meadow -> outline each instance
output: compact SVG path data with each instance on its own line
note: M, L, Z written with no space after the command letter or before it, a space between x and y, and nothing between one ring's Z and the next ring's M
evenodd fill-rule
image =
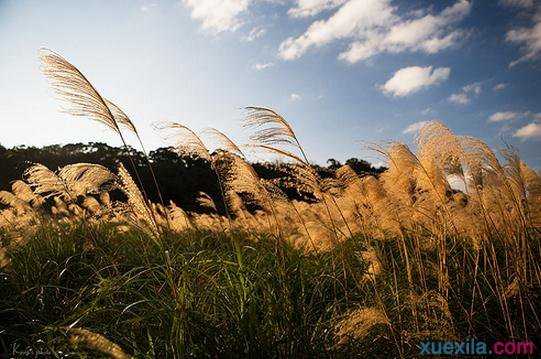
M478 138L457 135L440 122L430 122L419 130L414 151L400 142L371 147L374 152L386 159L388 169L376 175L360 174L346 164L324 178L316 171L290 123L274 110L262 107L246 107L244 126L251 134L251 144L240 146L216 128L197 133L180 123L159 123L155 127L173 141L177 154L207 162L216 178L220 201L202 192L196 200L202 211L192 211L163 197L150 157L143 165L130 158L113 171L98 163L72 163L57 169L34 163L0 195L0 351L12 356L145 358L220 357L416 357L419 353L419 343L428 340L537 340L541 335L540 305L541 287L541 176L525 164L511 146L497 153ZM121 108L102 96L80 70L51 50L39 52L44 72L68 113L85 120L93 120L117 133L127 150L126 133L134 134L143 154L147 154L136 126ZM287 177L270 180L261 178L248 159L251 150L269 154L282 160ZM141 186L142 173L151 173L152 186ZM305 193L306 200L293 199L290 192Z

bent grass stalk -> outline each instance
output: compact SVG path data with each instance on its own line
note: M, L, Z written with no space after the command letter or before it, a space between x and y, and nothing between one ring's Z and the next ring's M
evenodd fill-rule
M150 209L150 202L147 196L138 171L128 146L116 120L106 101L80 70L66 60L60 55L48 49L41 49L40 54L43 74L49 79L54 90L58 95L60 99L64 101L68 107L64 111L75 116L87 117L103 124L104 124L118 134L128 155L130 164L133 169L143 194L145 201ZM152 216L155 223L157 222L154 214L152 210Z
M125 170L121 170L131 211L124 202L90 203L98 209L82 217L75 197L100 186L102 176L90 176L89 186L73 186L61 180L77 178L87 164L78 164L57 172L41 169L50 179L32 182L30 193L22 182L12 192L0 191L0 199L8 208L0 210L1 267L11 280L7 303L24 318L36 318L36 323L0 323L0 331L24 328L32 337L51 327L80 324L80 344L95 343L94 349L125 353L117 343L137 356L217 356L240 352L257 357L257 347L284 356L356 355L411 357L418 342L428 337L460 339L464 337L494 335L513 338L531 338L541 327L536 303L541 276L538 219L541 213L539 174L527 172L516 156L500 163L484 143L456 136L441 125L434 125L427 131L417 155L402 147L388 156L390 168L381 175L361 179L346 170L356 187L352 192L343 191L336 171L336 182L322 180L309 161L291 126L272 109L250 107L248 119L256 147L293 162L282 188L306 191L318 200L309 203L282 198L264 183L233 141L217 130L212 131L232 161L220 163L194 132L180 124L182 147L209 161L210 169L216 174L230 229L221 215L199 215L170 207L175 216L174 229L156 241L142 223L156 225L159 214ZM128 150L119 128L120 117L74 67L56 55L46 53L46 72L75 115L86 116L117 131ZM468 193L453 192L445 175L459 172ZM228 215L228 193L240 202L236 219ZM54 201L54 207L34 206L33 195ZM273 218L283 246L267 241L274 235ZM433 147L436 134L445 134L445 146ZM248 211L243 200L257 202L260 212ZM259 195L240 198L240 194L252 191ZM144 219L129 221L135 213ZM148 163L149 157L137 136ZM158 191L157 175L152 176ZM111 313L115 320L101 314ZM293 206L294 215L285 204ZM224 175L222 165L230 172Z

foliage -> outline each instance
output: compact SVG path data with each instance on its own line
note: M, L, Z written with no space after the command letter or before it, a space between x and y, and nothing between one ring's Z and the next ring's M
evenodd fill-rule
M131 174L135 175L128 158L132 157L139 171L143 185L152 201L158 201L157 192L152 190L152 177L146 166L143 153L130 147L127 152L125 148L113 147L103 143L90 142L85 144L81 143L45 146L41 148L21 146L10 148L0 147L0 190L9 190L11 182L21 179L25 170L33 163L40 163L51 169L56 169L69 164L80 163L89 163L100 164L112 171L116 169L118 163L122 163ZM224 213L220 192L216 176L207 162L195 157L181 156L170 147L163 147L149 152L149 157L159 182L160 188L167 203L170 199L186 210L193 211L204 211L197 205L198 192L203 192L209 195L219 207L220 213ZM269 162L253 163L254 168L260 177L268 180L283 178L287 172L288 164ZM363 162L364 166L357 171L361 175L369 174L378 175L383 169L373 167L364 161L353 158L346 162ZM293 199L305 199L309 197L299 195L296 191L283 187L284 191ZM318 172L325 176L332 176L335 168L317 167Z

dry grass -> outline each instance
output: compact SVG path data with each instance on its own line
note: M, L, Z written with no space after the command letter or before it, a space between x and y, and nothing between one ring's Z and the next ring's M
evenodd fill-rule
M142 230L157 242L167 259L167 236L195 230L207 230L229 234L242 230L252 241L272 241L278 258L284 255L282 245L292 246L307 256L334 252L331 262L321 264L340 269L335 279L338 286L353 278L356 290L368 291L370 300L361 299L359 305L369 301L375 306L355 309L356 294L345 292L344 296L352 309L335 316L335 345L342 346L351 341L361 341L379 324L400 357L420 338L443 336L457 338L475 335L480 321L507 338L533 338L540 329L538 292L541 287L540 247L541 213L541 178L509 148L500 157L479 139L455 135L441 123L433 121L420 130L416 152L399 142L376 150L388 158L388 169L379 177L359 177L348 165L340 168L333 179L322 180L311 165L291 125L275 110L249 106L245 126L254 130L250 148L272 152L293 163L288 186L313 194L314 203L289 201L280 188L260 179L249 163L240 147L220 131L212 129L205 132L219 144L217 152L210 152L200 136L182 124L170 124L166 127L174 132L175 146L181 154L209 161L218 176L227 212L227 218L217 215L217 206L207 194L201 193L199 203L214 214L186 213L175 204L151 203L122 165L114 175L98 164L75 164L53 171L38 163L29 168L24 179L14 182L12 192L0 191L0 201L7 207L0 212L0 227L8 241L0 249L0 264L10 271L10 252L23 245L44 225L77 227L81 222L96 225L113 225L118 233ZM136 128L124 112L101 96L79 71L57 54L45 51L42 56L46 74L56 90L70 105L69 113L97 120L121 134L120 124L137 134ZM124 357L120 348L95 334L81 330L75 340L116 352L116 357ZM349 241L357 241L365 249L354 254L366 266L364 271L354 270L349 255L341 245ZM108 192L118 187L126 194L127 202L110 202ZM166 271L167 280L173 280L173 267ZM462 185L460 190L453 188L450 178ZM172 283L175 297L181 289Z

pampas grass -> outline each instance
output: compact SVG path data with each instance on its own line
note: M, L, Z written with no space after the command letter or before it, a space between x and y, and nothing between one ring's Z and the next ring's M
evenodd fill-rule
M39 55L41 61L43 74L46 76L55 92L64 105L63 112L79 117L86 117L103 124L119 134L120 130L118 125L105 100L85 76L74 66L57 53L47 49L41 49Z
M128 146L118 124L121 124L134 131L138 135L134 125L125 113L117 106L103 97L81 71L58 54L48 49L41 49L39 55L41 61L43 73L49 81L55 93L64 105L63 112L79 117L85 117L103 124L118 134L126 150L128 150ZM130 163L136 175L139 184L142 185L140 177L132 157L129 156ZM143 188L143 194L148 207L148 199L145 191ZM118 123L115 114L118 118Z
M147 228L152 234L157 236L159 232L155 215L154 210L148 206L141 192L123 165L120 163L118 170L118 176L120 184L120 187L127 197L128 199L128 203L132 209L129 217L135 225L142 223L144 224L143 228Z
M373 328L378 325L389 325L389 321L384 313L376 308L361 308L353 310L345 315L336 325L336 341L339 346L344 345L349 341L355 340L359 341L364 339L370 331Z
M175 122L164 122L155 124L155 128L166 133L166 139L174 142L173 146L179 155L188 157L192 156L212 162L212 160L208 149L199 136L192 130L186 126Z
M93 350L97 351L114 359L128 359L132 357L123 352L122 348L110 341L102 335L82 328L66 328L70 344L75 347L80 346L85 346Z
M246 152L223 132L209 128L200 135L185 125L174 123L157 126L167 132L178 154L206 160L216 174L227 216L222 216L212 197L200 192L195 200L204 214L185 210L182 203L152 203L122 163L115 174L98 164L76 163L55 170L33 163L9 191L0 191L0 291L7 294L0 299L0 348L6 351L16 348L34 348L44 342L49 350L75 350L82 355L102 354L114 357L259 357L414 357L421 339L464 340L471 337L494 339L530 340L540 333L539 294L541 286L541 177L521 160L517 152L508 147L499 155L480 139L455 134L441 122L431 122L420 130L415 151L400 142L372 148L386 159L388 169L376 177L357 173L348 165L324 176L309 161L291 124L274 110L263 107L248 107L243 127L251 132L249 148L270 153L286 161L276 166L284 176L264 180L252 166ZM45 74L70 113L100 122L118 133L126 147L121 129L133 132L145 150L135 125L121 108L102 97L79 70L55 53L44 50L41 55ZM286 193L304 194L304 201L290 199ZM207 145L213 141L217 145L212 153Z
M105 99L105 101L113 116L118 125L122 126L130 131L134 133L139 143L142 150L152 177L160 202L164 207L165 205L158 181L151 162L142 140L138 131L135 125L124 111L118 106L109 100Z

